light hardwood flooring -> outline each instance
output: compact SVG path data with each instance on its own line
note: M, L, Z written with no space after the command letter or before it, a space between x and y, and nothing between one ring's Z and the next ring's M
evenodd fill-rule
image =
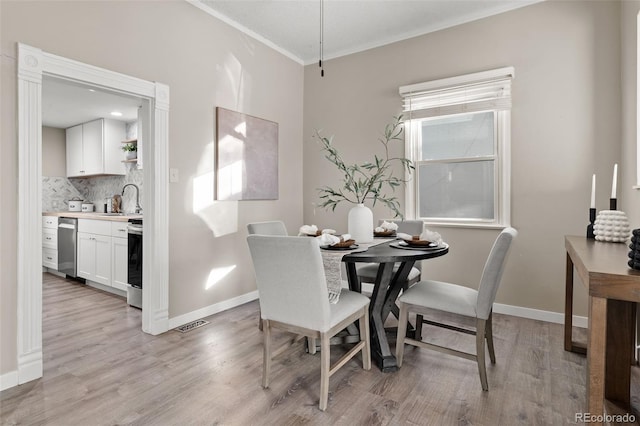
M411 347L407 347L403 367L397 372L384 374L374 365L370 371L362 370L359 355L330 379L330 398L327 412L318 411L320 356L306 353L302 342L293 345L274 361L270 389L261 389L262 347L261 333L258 329L258 302L253 302L207 318L210 324L183 334L173 330L156 337L141 332L141 312L126 305L124 299L44 273L43 296L44 316L43 329L44 377L0 393L0 418L3 425L106 425L125 424L148 425L547 425L575 424L575 413L585 411L585 357L564 351L561 325L496 314L493 318L497 365L488 365L489 392L482 391L475 362ZM425 326L424 335L441 344L455 344L459 349L474 350L474 337ZM336 358L347 349L332 347ZM289 336L277 335L283 343Z

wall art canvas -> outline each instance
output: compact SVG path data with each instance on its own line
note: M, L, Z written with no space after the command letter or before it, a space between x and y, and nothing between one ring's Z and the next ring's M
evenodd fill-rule
M216 107L216 200L278 200L278 123L222 108Z

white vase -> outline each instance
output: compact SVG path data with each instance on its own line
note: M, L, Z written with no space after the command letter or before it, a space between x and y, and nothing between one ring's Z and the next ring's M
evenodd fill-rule
M127 151L125 154L126 159L128 160L137 159L137 152L135 151Z
M351 209L348 214L348 232L357 243L366 243L373 242L373 215L371 210L363 204L358 204Z

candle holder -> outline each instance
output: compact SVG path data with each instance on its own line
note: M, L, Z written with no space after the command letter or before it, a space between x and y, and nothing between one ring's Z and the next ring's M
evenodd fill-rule
M610 210L617 210L617 199L615 198L610 198Z
M594 223L596 219L596 209L594 208L590 208L589 211L589 219L590 223L587 227L586 237L589 239L595 239L594 228Z

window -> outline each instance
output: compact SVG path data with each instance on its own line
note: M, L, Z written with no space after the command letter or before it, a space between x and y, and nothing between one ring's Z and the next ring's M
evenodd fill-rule
M415 164L415 173L407 188L406 199L407 217L421 219L432 224L497 227L508 226L510 221L510 166L509 162L510 116L511 101L510 90L513 68L504 68L495 70L401 87L400 92L404 99L406 148L407 155Z

